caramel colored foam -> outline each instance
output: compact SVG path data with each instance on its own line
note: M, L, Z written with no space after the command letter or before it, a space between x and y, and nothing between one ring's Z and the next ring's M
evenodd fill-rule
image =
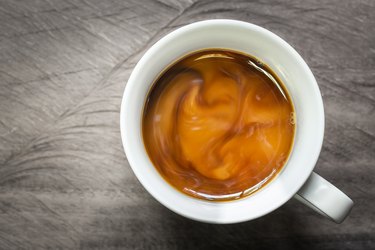
M150 158L157 170L172 186L189 195L203 199L216 200L232 200L251 194L267 183L281 170L287 159L292 147L295 128L293 106L286 92L267 67L260 65L253 58L232 52L211 50L192 54L173 65L159 78L150 92L144 111L143 130L144 143Z

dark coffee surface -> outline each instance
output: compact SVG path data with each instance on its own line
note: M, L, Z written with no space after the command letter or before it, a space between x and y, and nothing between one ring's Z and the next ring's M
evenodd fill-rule
M189 54L175 62L155 81L146 101L143 122L143 141L149 157L161 176L176 189L186 194L200 199L216 201L240 199L261 189L276 177L286 163L292 149L295 129L295 117L293 105L287 91L272 70L251 56L225 50L206 50Z
M74 0L24 1L2 0L0 6L0 249L251 249L375 249L375 219L375 111L375 43L374 24L375 2L371 0L349 1L225 1L178 1L170 0L148 1L82 1ZM191 22L212 18L232 18L260 25L281 36L301 54L313 71L323 95L326 118L326 128L323 149L315 170L351 197L356 203L349 217L340 225L333 223L293 199L271 214L254 221L233 225L211 225L192 221L174 214L154 200L143 188L130 169L122 148L119 129L119 113L122 94L129 75L142 54L156 41L171 30Z

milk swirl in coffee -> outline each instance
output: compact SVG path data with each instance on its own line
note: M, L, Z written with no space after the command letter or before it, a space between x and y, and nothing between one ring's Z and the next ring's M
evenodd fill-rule
M165 70L155 82L149 93L144 109L143 126L143 138L146 150L153 164L163 178L179 191L197 198L216 201L237 199L251 194L270 182L282 169L288 158L292 148L295 130L294 113L292 102L285 88L277 77L267 66L250 56L227 50L207 50L191 54L178 61Z

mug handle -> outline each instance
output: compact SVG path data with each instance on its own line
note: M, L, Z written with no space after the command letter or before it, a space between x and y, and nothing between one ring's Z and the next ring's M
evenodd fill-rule
M345 194L329 182L314 172L313 171L308 179L302 187L297 193L294 197L295 198L309 207L321 214L337 223L340 223L344 220L351 210L354 204L352 200Z

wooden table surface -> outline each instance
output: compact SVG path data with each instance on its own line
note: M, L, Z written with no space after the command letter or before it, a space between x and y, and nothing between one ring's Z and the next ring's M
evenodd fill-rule
M293 1L239 1L115 0L111 1L47 0L32 0L28 1L0 0L0 249L77 249L356 249L375 249L375 10L375 0ZM316 77L323 95L326 117L326 130L323 147L316 171L345 192L355 201L355 207L345 222L338 225L322 217L293 199L277 211L254 221L231 225L214 225L195 222L172 213L152 198L139 183L129 166L120 141L119 113L122 94L128 78L136 62L151 45L165 34L183 25L196 21L216 18L228 18L246 21L265 27L283 38L295 48L307 62Z

